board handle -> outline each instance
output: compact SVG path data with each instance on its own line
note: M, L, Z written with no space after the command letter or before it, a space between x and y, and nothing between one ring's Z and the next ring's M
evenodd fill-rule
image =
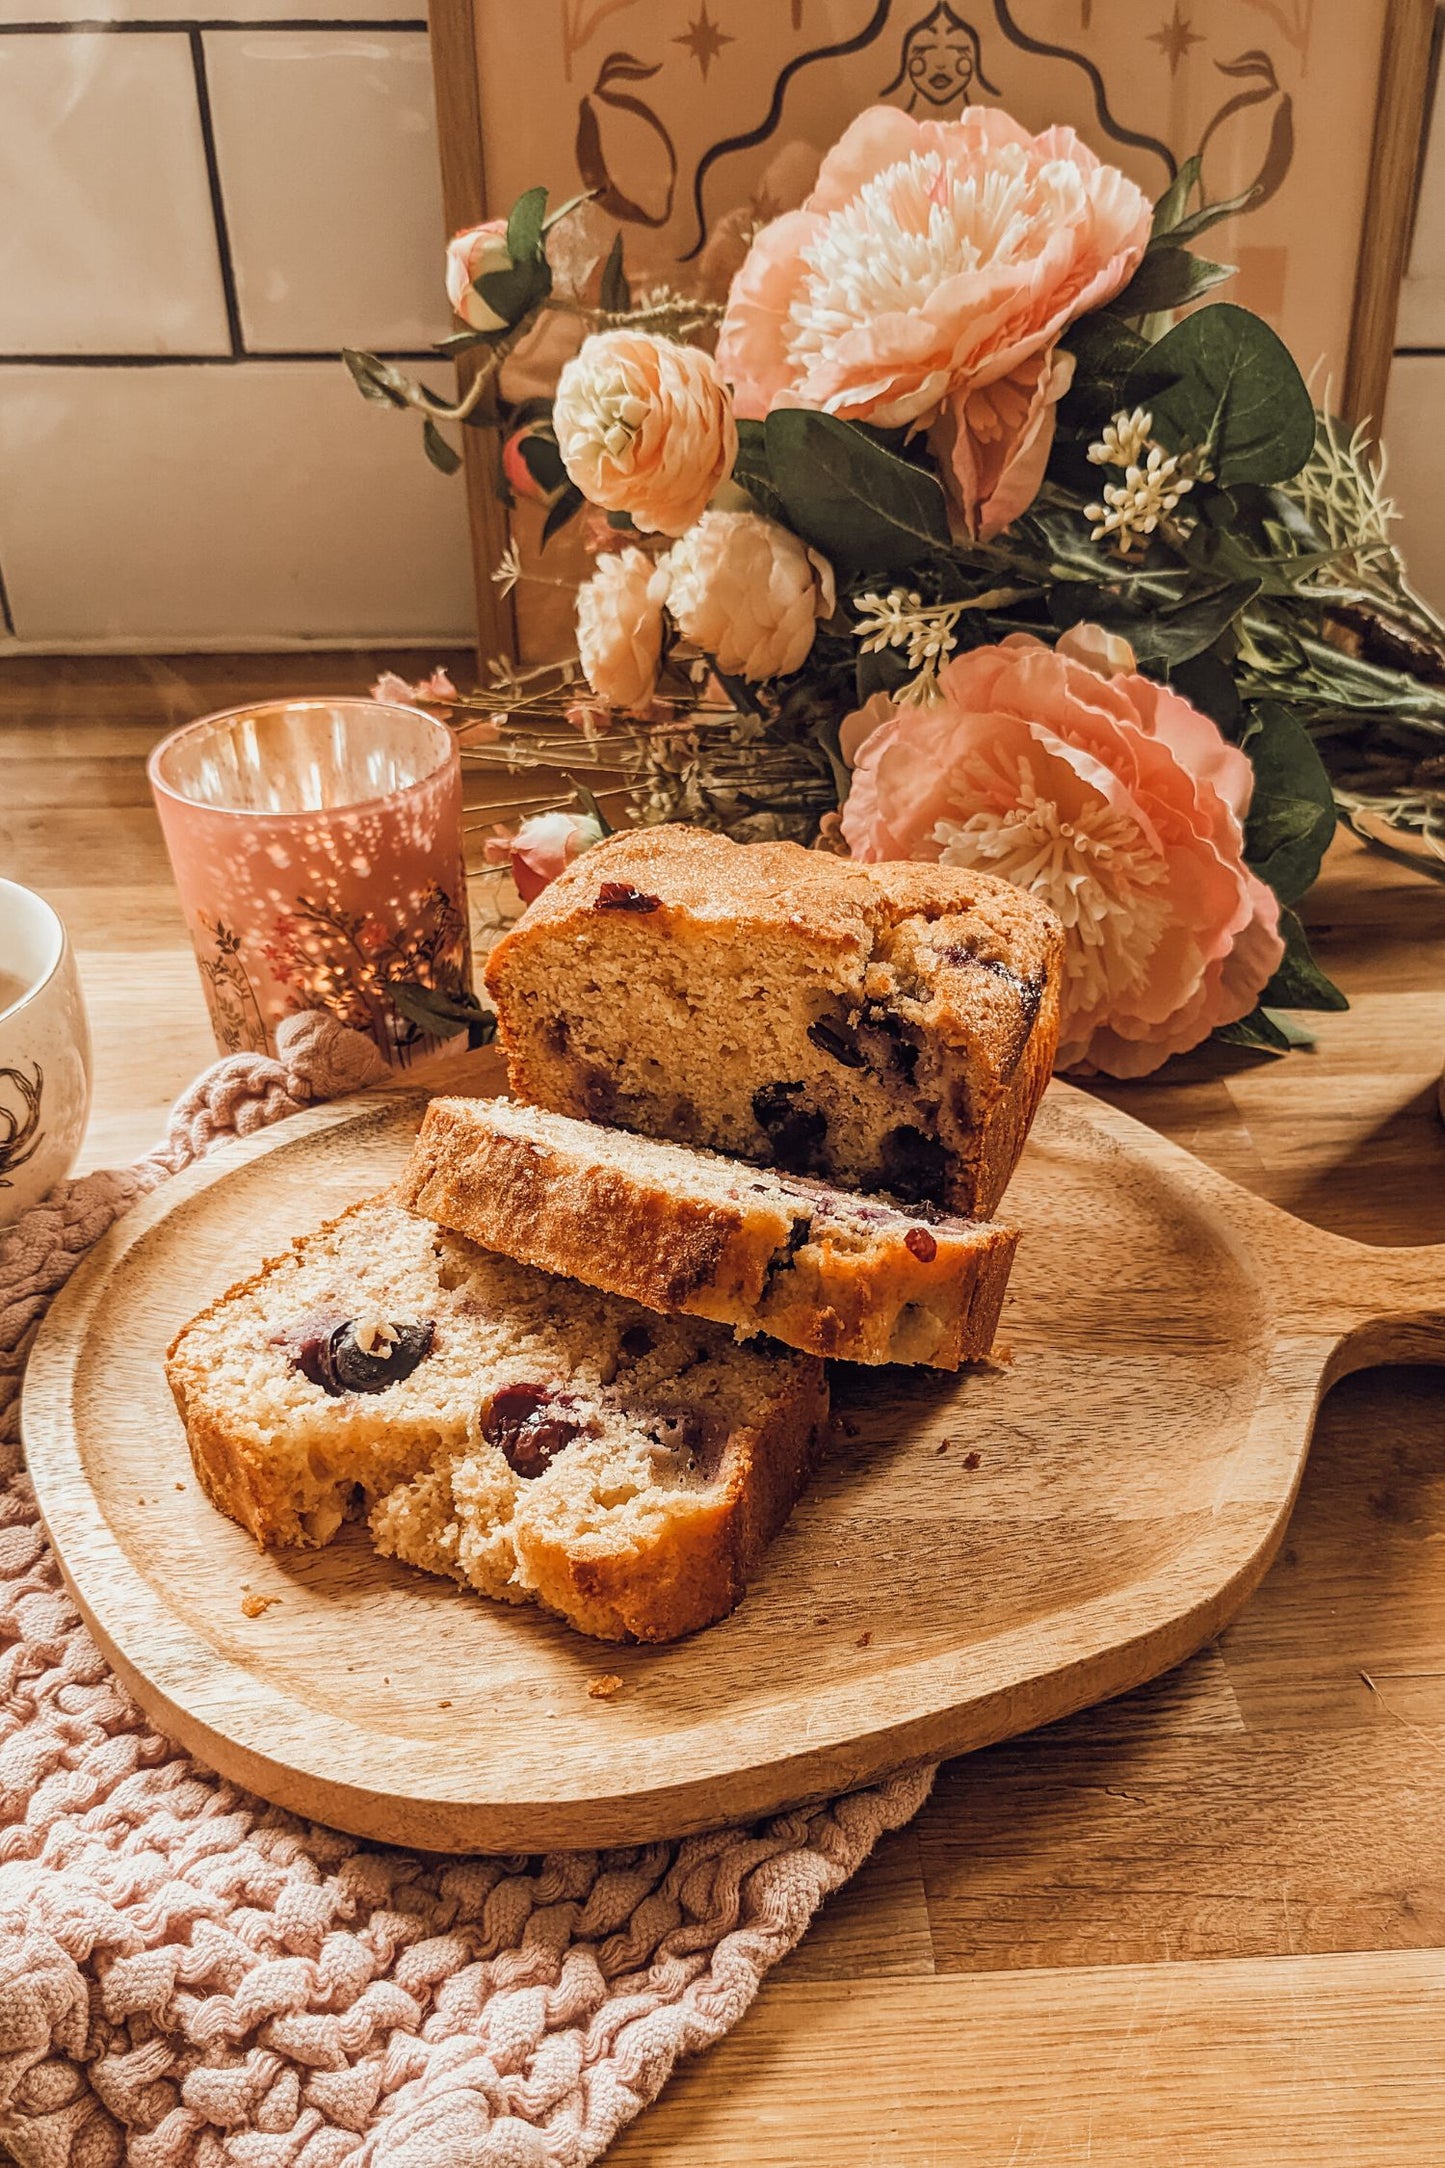
M1330 1298L1343 1297L1355 1320L1348 1323L1327 1367L1326 1385L1356 1370L1384 1364L1445 1363L1445 1245L1376 1249L1356 1243L1341 1243L1343 1269L1331 1274Z

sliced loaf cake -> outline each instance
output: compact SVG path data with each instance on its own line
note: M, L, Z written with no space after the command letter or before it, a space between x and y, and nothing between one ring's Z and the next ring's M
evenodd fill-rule
M366 1512L376 1548L505 1602L540 1602L589 1635L666 1641L713 1622L737 1604L751 1571L792 1508L823 1435L828 1398L820 1362L767 1344L739 1347L721 1327L689 1318L667 1318L480 1249L378 1197L299 1240L201 1312L173 1341L166 1367L201 1482L212 1502L265 1544L319 1547L350 1517Z
M1042 902L1012 884L975 872L926 864L856 864L787 843L745 845L690 827L662 826L619 833L574 861L494 948L487 969L515 1097L552 1109L858 1188L986 1219L998 1206L1048 1079L1057 1042L1063 948L1060 924Z
M1017 1239L1014 1229L840 1192L829 1185L503 1100L438 1098L429 1105L398 1194L412 1210L506 1255L638 1301L655 1311L704 1317L817 1354L867 1363L926 1363L946 1370L989 1352Z

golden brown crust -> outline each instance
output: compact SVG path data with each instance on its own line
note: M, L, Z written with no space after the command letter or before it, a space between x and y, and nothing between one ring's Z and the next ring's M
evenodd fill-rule
M744 1592L748 1573L796 1500L827 1417L827 1386L821 1364L775 1350L776 1366L739 1356L724 1340L717 1358L754 1363L751 1404L766 1412L731 1429L719 1414L717 1482L665 1493L643 1540L613 1550L587 1531L569 1543L566 1520L516 1516L509 1526L525 1576L500 1593L513 1602L533 1596L585 1632L608 1638L668 1639L702 1627L732 1608ZM251 1533L262 1546L316 1546L335 1532L339 1511L318 1530L312 1498L301 1495L245 1408L219 1405L199 1333L324 1236L382 1204L400 1220L392 1199L369 1198L295 1242L209 1304L177 1334L167 1354L167 1376L186 1432L198 1480L211 1503ZM417 1466L389 1466L372 1489L375 1464L344 1461L327 1472L376 1496L413 1479Z
M803 1061L752 1073L745 1039L733 1078L721 1079L715 1052L705 1089L731 1092L735 1103L719 1122L700 1115L684 1074L686 1038L677 1046L674 1088L618 1086L626 1050L578 1052L579 1020L557 1004L555 983L565 952L612 950L613 977L629 990L629 1023L646 1019L656 983L703 985L717 1017L720 944L730 940L738 956L772 959L798 1010L796 1038L821 1015L839 1013L850 1030L876 1006L923 1050L916 1075L929 1111L919 1118L900 1106L897 1119L937 1142L946 1159L941 1188L905 1191L982 1218L996 1211L1050 1074L1057 1043L1064 942L1057 919L1032 893L970 869L913 863L863 865L782 843L741 846L699 829L663 826L619 833L573 862L494 949L486 969L515 1095L556 1110L769 1160L770 1139L749 1121L743 1071L750 1088L806 1075ZM851 1141L808 1163L816 1170L870 1189L898 1189L886 1158L866 1151L855 1119ZM826 1074L817 1081L836 1138L848 1129L847 1080ZM580 1019L599 1043L609 1036L595 1016ZM612 982L595 1001L618 1008ZM894 1076L888 1088L902 1101L905 1086ZM884 1121L880 1086L875 1128Z
M728 1474L723 1495L707 1513L694 1513L668 1529L643 1560L629 1551L600 1558L578 1558L564 1548L529 1534L523 1555L539 1599L588 1634L609 1640L672 1641L717 1622L736 1607L758 1562L789 1516L822 1449L828 1416L828 1392L820 1369L798 1377L775 1402L762 1426L733 1432L725 1449Z
M632 1139L590 1124L571 1125L534 1117L532 1134L518 1134L507 1123L528 1118L495 1101L439 1097L431 1103L397 1193L408 1208L503 1254L667 1312L683 1312L770 1336L805 1352L871 1364L912 1360L947 1369L988 1354L1018 1237L1007 1225L946 1222L910 1225L901 1215L880 1213L867 1250L837 1246L820 1214L801 1247L790 1240L803 1208L765 1193L724 1201L686 1190L690 1167L717 1167L677 1147L665 1181L625 1164Z
M294 1502L236 1424L221 1420L207 1404L204 1392L205 1366L187 1353L186 1344L193 1334L237 1300L251 1293L301 1252L304 1246L368 1209L377 1199L368 1196L302 1236L294 1237L285 1251L263 1258L257 1269L213 1299L176 1333L165 1354L165 1374L186 1433L193 1466L207 1498L217 1509L248 1531L262 1547L303 1543L307 1540L299 1523Z

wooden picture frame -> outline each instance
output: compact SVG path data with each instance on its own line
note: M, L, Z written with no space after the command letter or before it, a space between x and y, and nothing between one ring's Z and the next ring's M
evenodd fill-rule
M1351 421L1382 413L1437 51L1435 0L1152 0L1149 28L1136 0L791 0L533 0L432 0L431 27L446 217L450 231L504 211L522 188L542 180L559 196L604 179L601 200L646 266L660 273L700 250L719 151L732 159L738 202L767 203L768 160L804 130L820 150L871 93L949 118L974 92L1007 103L1031 126L1066 118L1155 191L1162 182L1155 166L1231 129L1254 128L1261 180L1275 201L1267 245L1255 245L1264 209L1216 230L1210 249L1239 266L1238 298L1278 323L1308 373L1318 353L1335 402ZM517 617L490 577L511 532L485 440L468 430L464 447L481 651L516 652ZM672 159L665 203L644 203L613 177L598 137L600 116L633 137L634 170L644 171L648 153ZM1317 212L1324 186L1349 237L1343 262ZM930 40L952 51L920 90L909 89ZM1283 300L1291 250L1307 261L1294 308ZM1155 82L1169 86L1169 114L1158 120L1144 92ZM1110 99L1155 116L1157 132L1125 121ZM683 131L709 131L709 148L689 161ZM825 72L847 64L859 75L856 96ZM708 95L698 100L678 72L695 64ZM813 125L796 83L813 71ZM724 89L729 46L747 59ZM884 87L878 63L901 56L895 79ZM652 79L671 80L674 106L666 108ZM773 95L761 127L754 113L771 79ZM1297 205L1284 203L1286 176L1296 180ZM684 210L696 210L695 232L681 234ZM1119 61L1122 38L1139 65Z

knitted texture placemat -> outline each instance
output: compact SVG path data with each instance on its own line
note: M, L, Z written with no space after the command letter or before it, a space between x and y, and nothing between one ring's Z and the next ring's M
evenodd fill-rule
M679 2056L710 2046L742 2017L767 1972L801 1937L818 1907L926 1797L933 1771L923 1768L809 1811L651 1847L498 1859L435 1857L369 1846L282 1812L220 1779L153 1730L95 1650L64 1588L24 1472L17 1415L23 1362L50 1299L120 1212L219 1141L376 1079L381 1064L369 1042L314 1014L283 1027L278 1059L237 1055L214 1065L176 1106L164 1145L135 1166L66 1183L0 1238L0 2137L24 2168L407 2168L584 2168L661 2089Z

